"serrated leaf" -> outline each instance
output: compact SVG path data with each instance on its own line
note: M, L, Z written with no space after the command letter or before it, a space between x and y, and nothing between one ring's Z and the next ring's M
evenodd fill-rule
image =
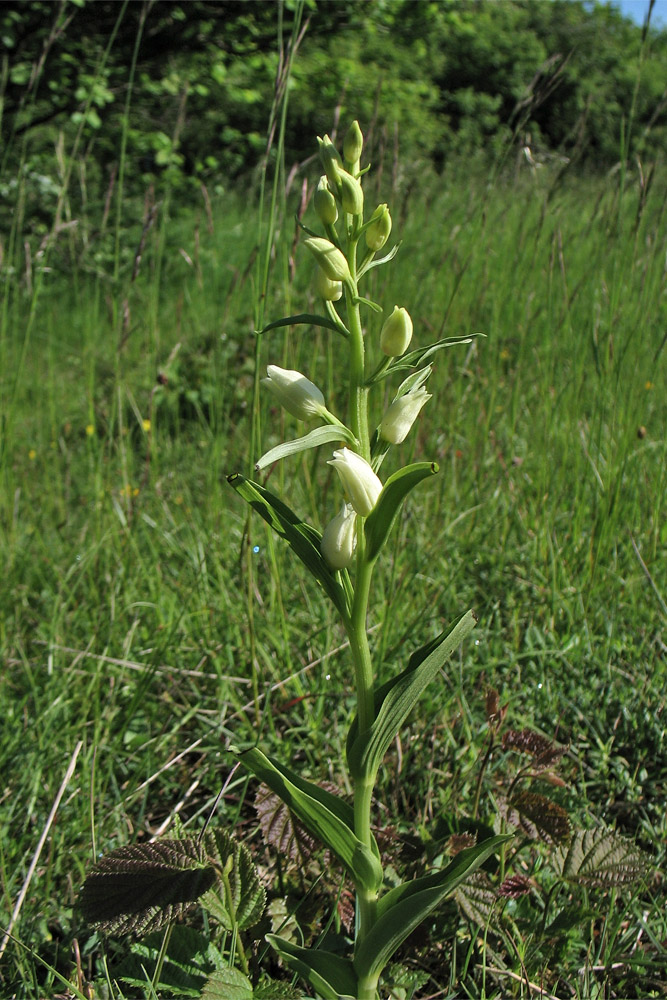
M288 326L301 325L317 326L338 332L342 332L340 328L328 317L315 314L306 314L304 313L282 318L267 324L262 330L257 331L258 335L262 335L274 329Z
M526 728L520 731L509 729L503 734L502 743L504 749L527 754L533 758L535 769L548 768L561 759L569 747L557 745L552 741L531 729Z
M250 852L247 847L224 830L208 831L204 837L203 844L207 857L220 873L226 869L226 877L231 893L231 898L234 914L229 915L226 892L221 883L207 893L201 900L202 905L221 921L224 927L230 931L237 927L242 930L253 926L262 918L266 904L266 893L259 880L258 873Z
M513 794L510 800L499 799L498 806L500 812L509 823L523 831L530 839L541 840L548 844L561 844L569 840L571 832L569 816L565 809L545 796L529 791L520 791Z
M349 597L351 589L346 569L337 573L332 572L326 563L320 551L321 534L313 527L302 521L292 510L270 491L237 473L228 477L228 482L236 491L280 536L284 538L309 571L319 582L338 610L344 617L348 617L350 608Z
M464 915L472 923L482 927L488 926L497 903L497 897L486 872L477 872L462 883L455 892L455 899L459 908Z
M285 803L267 785L260 785L254 800L254 807L257 814L265 843L273 848L281 857L298 863L301 868L305 867L316 849L316 841L295 818Z
M244 974L232 967L215 971L207 980L201 993L201 1000L254 1000L253 986Z
M442 903L471 872L475 870L501 845L512 838L508 836L498 836L463 851L453 859L445 869L434 874L403 883L387 893L378 901L376 921L356 951L354 959L354 967L359 978L373 976L380 973L402 942Z
M377 557L390 531L401 504L409 492L423 480L438 472L438 464L425 462L408 466L394 473L386 482L375 507L365 521L364 528L366 540L366 558L370 562Z
M516 899L531 892L532 885L530 881L527 877L517 874L506 878L498 888L498 895L505 898Z
M376 693L376 717L370 729L363 733L358 734L358 720L354 720L348 736L349 742L347 756L351 773L356 777L376 772L388 748L426 687L436 676L449 656L468 636L478 621L475 614L471 609L444 638L440 636L413 655L406 670L383 686Z
M382 869L377 848L373 840L374 850L369 849L354 834L354 813L351 807L339 797L304 779L255 747L242 752L236 751L241 762L282 799L312 835L316 837L336 855L352 876L356 885L375 891L382 882Z
M324 425L313 430L303 437L282 443L271 449L262 456L256 464L255 469L259 471L282 459L306 450L341 441L345 441L350 444L356 449L358 445L357 439L347 427L336 425Z
M144 996L147 983L154 979L156 970L160 966L159 981L155 981L154 988L170 996L199 998L207 973L224 961L218 949L200 932L186 925L172 925L166 954L162 953L165 940L163 931L157 931L131 944L130 951L121 961L114 964L114 977L140 991L137 995Z
M216 871L195 840L189 839L167 840L145 845L130 845L119 848L104 856L93 868L86 878L79 900L85 918L91 923L110 933L124 934L128 933L145 934L158 929L167 923L179 919L209 890L216 880Z
M587 886L604 888L628 884L641 880L649 871L651 863L646 854L634 844L614 831L606 828L574 831L568 847L561 847L553 853L552 864L557 874L567 881Z
M357 995L357 979L352 961L326 951L298 946L273 934L267 934L266 939L278 953L287 966L311 985L324 1000L354 1000Z

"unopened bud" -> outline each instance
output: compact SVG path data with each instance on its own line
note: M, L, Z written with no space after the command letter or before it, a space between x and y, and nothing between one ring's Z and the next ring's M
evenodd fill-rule
M299 419L306 420L313 416L320 415L325 408L323 394L314 384L298 371L286 370L274 365L267 365L267 377L261 380L264 386L271 391L285 409Z
M400 444L405 438L422 408L431 397L423 386L400 397L391 404L385 414L380 425L380 436L392 444Z
M387 241L391 232L392 222L390 214L386 203L378 206L371 217L368 227L365 232L365 238L367 246L374 251L381 249Z
M336 221L338 217L338 211L335 199L328 186L326 176L322 176L319 181L313 198L314 206L316 212L321 222L325 225L333 225Z
M327 526L323 532L320 547L323 557L331 569L338 570L348 567L352 563L356 546L356 512L352 506L344 503L340 512Z
M319 296L326 301L337 301L342 297L343 291L342 281L330 280L320 266L317 266L316 273L316 290Z
M413 330L412 321L406 309L395 306L391 315L384 321L380 336L380 346L384 354L390 357L397 357L405 353L411 341Z
M340 182L340 170L344 168L340 155L327 134L323 138L317 137L320 159L329 182L337 188Z
M331 281L344 281L350 279L350 272L348 263L343 253L329 241L320 237L312 237L305 240L305 244L313 255L317 263Z
M364 517L369 515L375 506L382 491L382 484L370 465L362 456L345 447L333 453L333 457L328 463L336 469L349 500L355 511Z
M348 164L355 166L359 163L363 147L363 136L358 121L355 120L351 125L346 134L343 145L343 150L345 159Z
M359 181L346 171L340 170L340 189L341 201L344 211L353 215L362 215L364 200L363 191Z

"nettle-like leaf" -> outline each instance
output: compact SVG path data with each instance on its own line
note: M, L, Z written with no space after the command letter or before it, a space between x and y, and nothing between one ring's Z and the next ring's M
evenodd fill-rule
M543 841L548 844L562 844L569 840L571 832L569 817L565 809L545 796L529 791L520 791L513 794L510 799L499 799L498 806L501 815L511 824L524 832L530 839Z
M507 877L498 888L498 896L506 898L515 899L527 894L531 891L531 883L528 878L519 874Z
M651 868L651 862L647 855L633 843L614 831L603 827L589 830L575 830L568 847L561 847L553 854L552 861L555 870L564 880L592 887L606 888L634 883L645 877Z
M145 934L158 929L168 922L182 918L187 912L214 884L217 877L215 867L195 839L188 838L141 845L130 845L119 848L104 856L94 867L86 878L79 900L84 916L90 923L110 933L124 934L128 933Z
M502 743L504 749L526 754L533 758L533 766L536 770L551 767L561 759L567 751L569 747L557 745L547 738L531 729L527 728L519 731L509 729L503 734Z
M259 880L258 874L250 852L246 846L240 843L230 834L223 830L207 832L203 842L207 858L214 864L219 874L218 882L201 900L202 905L228 930L233 930L235 926L242 930L254 926L262 917L266 903L266 893ZM230 914L226 892L220 879L224 870L231 894L231 901L234 913Z
M497 904L497 895L489 877L484 871L478 871L464 881L455 892L455 900L460 910L471 923L484 927L490 924Z
M233 967L215 971L208 979L201 993L200 1000L298 1000L303 995L289 984L262 979L254 988L246 976Z
M306 866L314 853L320 849L320 845L297 820L284 802L266 784L260 784L254 799L254 806L265 843L272 848L282 857L302 867Z

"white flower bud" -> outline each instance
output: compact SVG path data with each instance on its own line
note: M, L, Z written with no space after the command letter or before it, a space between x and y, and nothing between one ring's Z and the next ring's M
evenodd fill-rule
M368 516L375 506L382 491L382 483L367 461L361 456L345 447L333 453L333 457L328 463L334 467L338 473L346 493L355 511L362 516Z
M342 297L343 291L342 281L333 281L327 277L321 267L317 266L316 271L316 291L323 300L328 301L337 301Z
M382 248L387 241L391 232L392 222L390 214L386 203L378 206L371 218L368 227L365 232L365 241L370 250L376 251Z
M341 510L326 527L322 536L320 547L323 557L331 569L338 570L350 566L353 560L356 546L356 513L351 505L344 503Z
M385 413L380 426L380 436L392 444L400 444L406 437L422 408L431 397L423 386L415 391L406 394L393 401Z
M305 244L314 256L318 264L330 280L337 281L344 281L350 279L349 265L343 253L331 242L321 237L312 237L305 240Z
M267 370L267 377L260 381L276 396L282 406L290 413L299 419L306 420L313 416L320 414L326 409L323 394L314 384L298 371L286 370L274 365L268 365Z
M348 163L354 166L359 163L363 147L363 136L358 122L356 119L349 128L345 136L343 144L343 151L345 159Z
M364 198L362 188L360 182L350 174L343 170L340 170L340 189L341 203L344 211L353 215L363 215Z
M342 159L339 154L328 135L325 135L323 138L317 137L320 158L327 177L330 183L337 188L340 181L340 171L343 167Z
M406 309L395 306L393 312L384 322L380 336L380 346L384 354L390 357L397 357L405 353L411 341L413 330L412 321Z
M323 225L332 225L337 221L338 215L338 211L334 196L328 186L326 176L322 176L319 181L313 197L315 211Z

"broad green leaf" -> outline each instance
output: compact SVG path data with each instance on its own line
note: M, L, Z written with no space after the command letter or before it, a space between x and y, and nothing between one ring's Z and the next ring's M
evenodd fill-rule
M282 443L271 449L260 458L255 467L259 471L284 458L300 452L343 440L350 444L357 450L359 442L348 428L340 425L326 425L314 429L303 437Z
M273 934L267 934L266 939L280 955L286 965L310 984L324 1000L354 1000L357 995L357 978L352 962L336 954L311 948L300 947Z
M346 570L335 573L329 568L320 552L321 535L315 528L300 520L296 514L276 496L264 488L239 474L228 476L228 482L245 501L280 535L284 538L312 575L317 579L340 613L347 619L350 610L349 595L351 588Z
M364 527L366 542L366 557L370 561L377 557L390 531L401 504L409 492L424 479L436 473L438 469L437 464L424 462L411 465L400 470L389 477L373 510L366 520Z
M104 856L93 868L86 878L79 900L85 919L111 933L124 934L128 933L145 934L158 929L168 922L180 919L195 902L209 890L216 880L216 868L194 838L178 840L166 840L144 845L128 845L117 849Z
M652 864L647 855L631 841L616 832L605 827L591 829L574 831L569 846L560 846L552 856L554 869L564 880L592 887L607 888L636 882L646 876Z
M335 324L333 320L328 317L315 314L310 314L304 313L282 318L272 322L267 325L261 330L257 331L260 336L274 329L288 326L299 325L304 325L317 326L333 330L336 332L342 332L341 328Z
M229 912L227 896L219 877L218 884L202 897L201 904L221 922L225 929L232 931L236 927L243 929L254 926L262 917L266 903L266 893L259 880L258 873L249 850L225 830L207 832L202 843L208 860L215 864L217 870L220 874L224 868L228 870L226 877L230 888L233 913Z
M475 870L503 843L510 840L512 836L498 836L460 852L443 871L398 885L379 900L376 922L357 950L354 960L354 967L359 978L379 975L396 950L420 923L443 902L468 875Z
M387 750L428 684L435 678L445 662L455 649L466 639L478 621L473 610L467 612L445 638L439 637L413 655L405 671L379 689L376 695L376 717L370 729L359 735L356 718L351 726L347 757L351 773L356 777L376 773Z
M247 977L238 970L232 967L228 967L214 972L206 982L201 993L201 1000L253 1000L253 987Z
M288 806L311 834L316 837L335 854L353 877L355 884L366 889L376 890L382 882L382 868L376 846L374 850L369 849L353 833L354 815L352 808L339 797L300 777L294 772L268 757L255 747L243 752L235 751L243 764L275 792Z

